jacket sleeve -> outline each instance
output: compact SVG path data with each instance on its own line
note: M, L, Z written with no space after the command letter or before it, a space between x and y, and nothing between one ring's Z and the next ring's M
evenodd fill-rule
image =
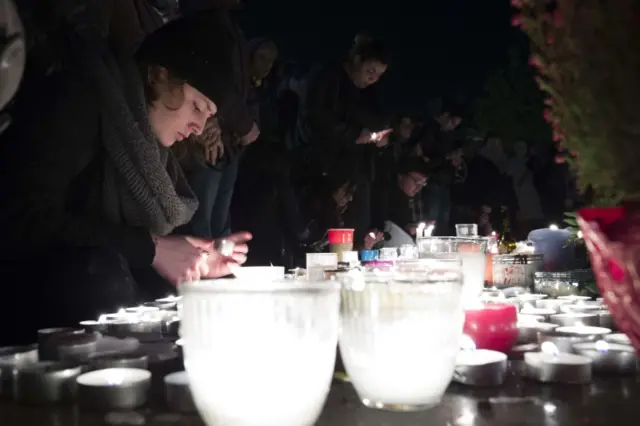
M67 79L59 85L52 97L43 97L52 100L41 107L35 106L29 118L28 128L17 123L2 146L5 163L1 170L0 193L0 254L5 259L29 255L66 246L111 248L125 257L133 267L151 265L155 253L155 247L149 232L143 229L110 223L103 220L97 214L94 218L85 213L71 213L81 209L67 201L73 181L77 181L80 174L100 165L94 161L99 151L99 111L97 106L87 95L89 86L78 76L74 79Z
M340 117L335 110L335 98L339 87L339 74L321 73L311 76L308 83L306 99L306 108L308 109L310 130L317 135L323 140L334 144L338 144L346 142L354 145L362 129L360 123L348 122Z

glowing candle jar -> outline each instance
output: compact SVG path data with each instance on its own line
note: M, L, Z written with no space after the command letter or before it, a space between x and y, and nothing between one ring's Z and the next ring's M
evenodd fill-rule
M516 306L505 303L497 303L479 304L474 307L465 309L465 316L464 333L472 339L478 349L487 349L507 353L516 342L518 335L517 321L518 321Z

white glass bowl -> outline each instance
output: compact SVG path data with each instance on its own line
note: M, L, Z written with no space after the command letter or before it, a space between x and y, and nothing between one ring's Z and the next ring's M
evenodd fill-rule
M464 319L461 301L462 276L460 259L438 260L434 259L400 263L393 271L364 273L363 282L353 282L342 291L342 330L339 341L342 358L349 377L363 403L369 407L399 411L427 409L439 403L453 375Z
M226 425L243 426L312 426L319 415L329 391L333 373L339 328L339 288L336 283L299 281L247 281L225 279L187 283L182 286L181 327L185 363L195 404L208 426Z

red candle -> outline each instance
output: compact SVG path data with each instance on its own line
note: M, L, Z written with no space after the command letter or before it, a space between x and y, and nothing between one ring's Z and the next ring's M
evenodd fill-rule
M517 311L515 305L499 303L489 303L487 304L480 304L477 308L465 309L465 316L464 333L470 337L474 342L477 349L487 349L502 352L507 354L516 342L518 334L517 325Z

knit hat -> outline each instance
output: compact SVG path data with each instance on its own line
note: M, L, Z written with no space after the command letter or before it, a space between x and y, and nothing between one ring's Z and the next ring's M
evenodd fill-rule
M173 75L191 85L206 96L217 105L219 110L224 108L235 89L233 55L234 41L228 32L223 28L204 19L185 17L168 23L147 37L136 52L136 59L164 67Z

